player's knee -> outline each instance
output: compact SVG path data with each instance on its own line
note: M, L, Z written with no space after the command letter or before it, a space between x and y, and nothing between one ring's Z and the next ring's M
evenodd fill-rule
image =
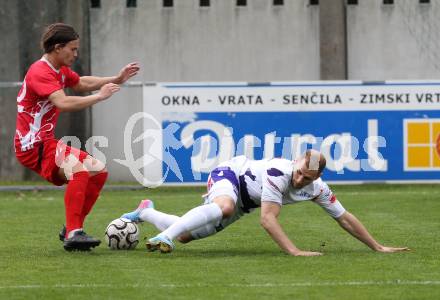
M91 171L89 172L91 175L106 174L104 175L108 176L108 171L105 167L101 170L97 171Z
M89 172L91 176L93 176L102 173L108 173L107 169L104 163L97 159L90 156L88 156L84 161L84 165L85 167Z
M215 198L213 202L217 204L220 208L222 212L223 218L226 218L232 216L235 210L235 203L233 199L228 196L220 196L216 198Z
M229 201L225 203L220 207L222 211L222 214L224 218L232 216L235 210L235 203L233 201Z
M96 170L92 170L97 172L100 173L106 173L108 172L106 167L104 163L98 160L96 160Z
M79 162L75 164L72 168L72 173L85 172L87 172L88 171L82 163Z

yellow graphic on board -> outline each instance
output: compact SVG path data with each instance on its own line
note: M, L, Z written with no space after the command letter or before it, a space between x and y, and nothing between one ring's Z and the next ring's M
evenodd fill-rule
M405 143L404 147L406 160L405 163L405 169L409 170L414 169L436 169L440 168L440 119L404 119L405 139Z

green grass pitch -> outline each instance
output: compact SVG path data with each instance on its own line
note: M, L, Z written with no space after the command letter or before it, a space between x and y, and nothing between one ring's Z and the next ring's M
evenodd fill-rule
M259 224L259 210L245 217L215 236L185 245L178 244L173 254L146 253L143 240L134 251L111 251L103 244L90 253L66 253L56 235L64 221L63 193L59 191L31 192L20 193L6 192L0 193L0 299L223 299L440 299L440 185L367 185L362 186L334 186L333 189L345 208L356 215L379 241L390 246L409 246L413 251L394 254L375 253L345 232L314 203L304 203L282 207L280 222L295 244L302 249L324 251L323 257L292 257L282 253ZM106 226L110 221L135 208L141 199L150 198L154 200L157 209L180 215L201 202L202 188L163 188L140 191L104 191L86 223L86 229L89 234L102 238ZM142 237L158 233L151 225L143 224L141 228Z

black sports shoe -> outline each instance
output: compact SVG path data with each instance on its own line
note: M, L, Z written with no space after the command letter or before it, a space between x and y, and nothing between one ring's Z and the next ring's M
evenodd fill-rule
M64 224L60 232L59 233L59 240L63 242L64 242L66 233L66 227Z
M93 248L97 246L101 243L101 241L92 237L88 235L83 231L76 231L71 238L68 238L64 240L64 249L67 251L90 251L92 247Z

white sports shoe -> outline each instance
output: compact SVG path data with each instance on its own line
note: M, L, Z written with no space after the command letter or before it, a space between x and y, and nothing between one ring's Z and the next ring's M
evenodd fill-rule
M169 253L173 251L175 247L174 243L167 237L159 234L159 235L149 239L146 243L146 247L148 251L152 252L158 250L162 253Z

